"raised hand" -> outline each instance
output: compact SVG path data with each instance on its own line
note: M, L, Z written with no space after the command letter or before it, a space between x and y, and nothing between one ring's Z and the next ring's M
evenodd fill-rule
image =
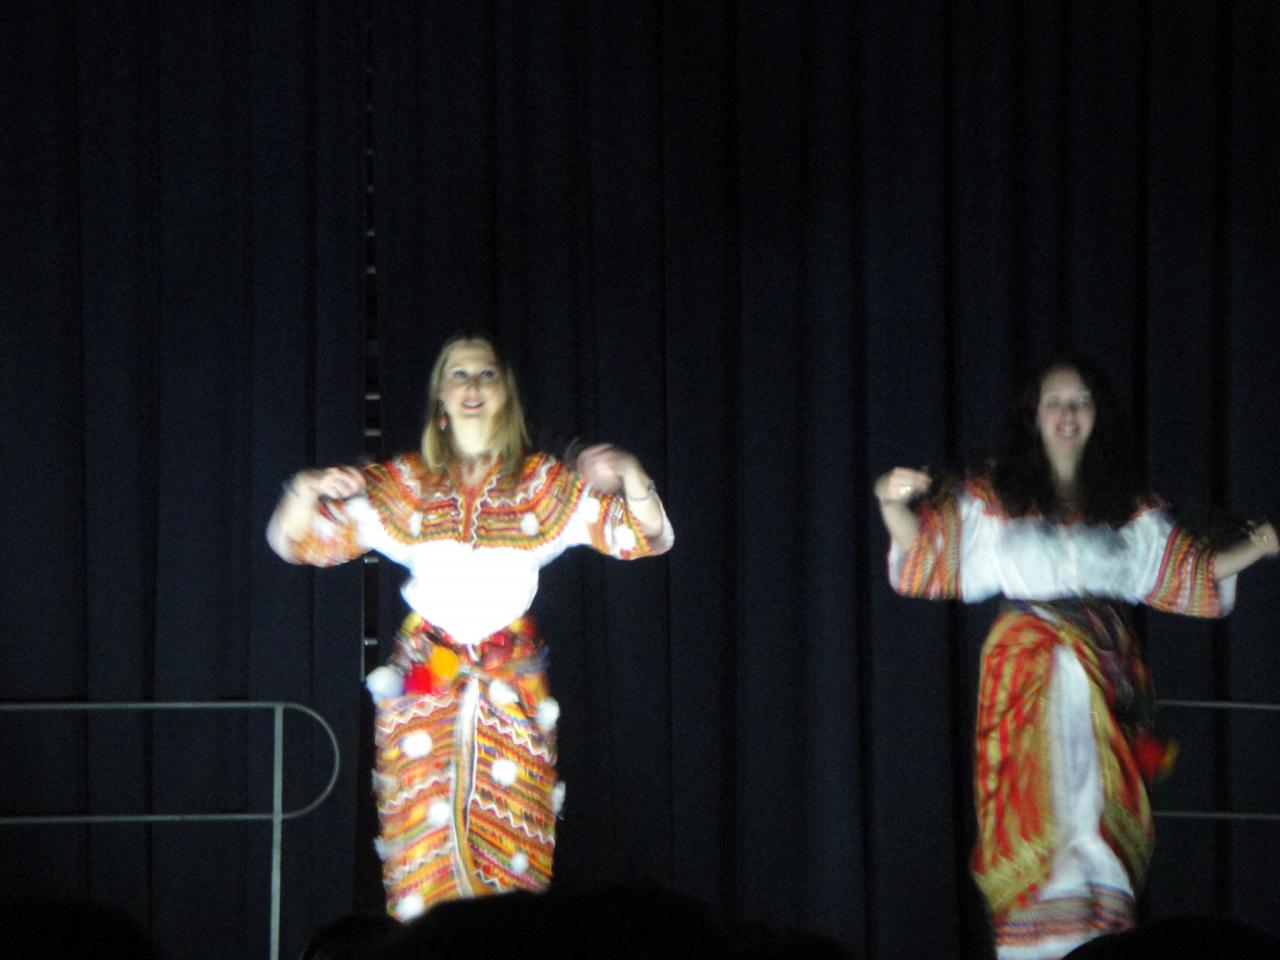
M896 467L877 478L874 487L874 494L882 505L897 504L906 504L927 493L932 483L932 478L927 472L904 467Z
M366 485L364 473L354 467L344 466L337 466L321 470L309 470L298 473L291 483L292 489L300 495L324 496L330 499L346 499L364 492Z
M637 458L626 451L607 443L601 443L586 448L577 456L576 469L591 486L603 493L615 493L622 489L627 478L641 471Z

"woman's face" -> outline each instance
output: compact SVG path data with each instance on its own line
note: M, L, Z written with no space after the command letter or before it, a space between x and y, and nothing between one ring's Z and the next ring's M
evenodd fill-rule
M1095 409L1092 394L1077 371L1071 368L1058 368L1050 371L1042 380L1036 418L1037 426L1047 455L1054 461L1064 458L1079 462L1095 423Z
M457 428L469 423L492 428L496 417L504 408L507 398L503 376L492 347L483 340L465 340L456 344L450 349L445 361L440 389L440 398L451 425Z

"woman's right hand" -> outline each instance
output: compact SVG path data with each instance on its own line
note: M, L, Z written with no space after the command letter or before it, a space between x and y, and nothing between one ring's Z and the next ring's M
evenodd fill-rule
M927 472L904 467L896 467L877 478L874 487L874 492L877 499L882 506L893 504L906 504L927 493L932 483L932 478Z
M339 466L320 470L304 470L295 475L290 484L291 490L301 496L313 499L320 496L337 500L350 498L364 492L366 488L366 481L364 473L356 468L348 466Z
M340 466L319 470L302 470L285 484L284 492L268 524L267 535L268 542L276 553L288 562L298 562L294 557L293 544L304 536L310 526L317 501L320 496L336 500L349 498L363 492L367 486L363 471L347 466Z

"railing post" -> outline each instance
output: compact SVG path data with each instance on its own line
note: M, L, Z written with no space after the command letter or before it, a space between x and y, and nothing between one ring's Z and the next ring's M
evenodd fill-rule
M281 919L282 826L283 820L283 704L276 704L274 708L273 751L272 859L271 878L270 960L279 960L279 950Z
M125 711L148 712L171 710L234 711L271 709L273 713L272 806L271 813L174 814L104 814L0 815L0 827L12 826L130 823L194 823L271 821L270 960L279 960L281 925L283 821L307 815L328 798L336 785L341 765L341 751L336 734L321 714L302 704L285 701L130 702L79 702L60 702L0 703L0 715L23 712L64 712ZM284 713L286 709L295 710L312 718L326 734L331 748L332 764L329 779L322 791L303 807L284 811Z

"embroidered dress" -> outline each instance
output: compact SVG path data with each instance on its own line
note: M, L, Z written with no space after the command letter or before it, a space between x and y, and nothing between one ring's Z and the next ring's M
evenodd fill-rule
M1000 960L1059 958L1086 940L1132 925L1135 896L1144 883L1154 837L1146 788L1165 757L1151 730L1154 696L1142 649L1127 623L1127 607L1140 602L1168 612L1208 617L1225 615L1234 603L1235 578L1215 582L1210 553L1178 527L1158 503L1147 504L1122 528L1006 517L988 482L976 478L940 504L918 506L919 535L908 550L890 547L889 570L892 587L903 595L974 602L1003 594L1006 603L983 646L975 741L975 802L979 829L971 869L991 911Z
M504 480L495 469L473 488L429 471L415 454L365 468L366 492L344 501L320 501L307 536L290 544L293 560L327 567L373 549L408 568L410 575L401 591L412 612L401 627L393 657L368 678L376 706L376 763L374 777L380 825L379 849L389 912L406 921L439 901L517 889L542 890L551 880L556 818L564 788L555 778L555 730L559 707L548 693L543 642L527 610L536 592L540 568L574 545L586 545L616 558L631 559L665 552L675 539L664 512L662 533L646 538L621 496L602 494L586 485L577 473L547 454L529 456L517 477Z

